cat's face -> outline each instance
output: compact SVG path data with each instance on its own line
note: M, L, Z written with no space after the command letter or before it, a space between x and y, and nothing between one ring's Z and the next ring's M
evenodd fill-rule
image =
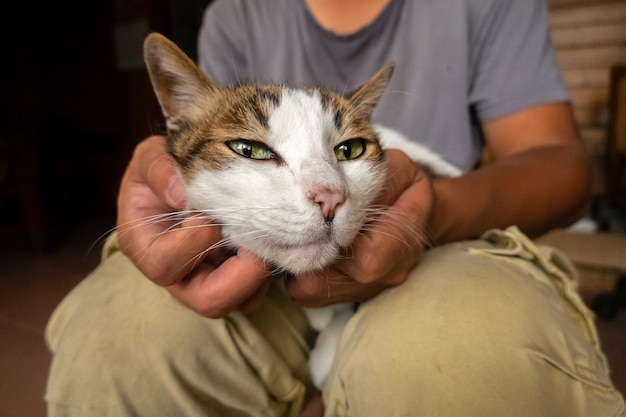
M369 207L383 186L385 167L382 151L369 120L374 106L390 77L391 67L385 68L349 97L316 89L292 89L280 86L245 86L222 89L209 82L191 61L170 42L158 35L150 35L145 44L146 62L168 125L168 149L185 184L188 208L201 211L221 225L224 238L232 246L245 248L286 271L299 273L324 267L341 255L342 249L348 247L366 221Z

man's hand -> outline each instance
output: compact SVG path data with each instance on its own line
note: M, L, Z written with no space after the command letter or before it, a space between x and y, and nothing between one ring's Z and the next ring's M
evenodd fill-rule
M154 135L138 145L122 180L118 201L117 229L120 248L146 276L159 285L166 286L171 294L181 302L197 312L208 317L222 317L236 309L249 309L258 304L269 287L268 274L262 261L247 251L239 250L236 256L227 257L219 250L206 250L221 240L221 229L204 218L190 213L183 218L167 215L184 209L185 203L184 189L173 168L165 150L165 138Z
M367 225L363 233L356 238L348 252L346 259L339 260L331 267L321 271L302 275L289 279L286 283L287 292L296 301L304 306L317 307L340 302L354 302L367 300L375 296L386 288L402 284L414 266L418 263L425 245L429 239L428 223L435 203L432 184L426 173L417 166L403 152L391 150L385 152L388 166L388 177L384 191L377 201L377 205L390 206L373 221Z

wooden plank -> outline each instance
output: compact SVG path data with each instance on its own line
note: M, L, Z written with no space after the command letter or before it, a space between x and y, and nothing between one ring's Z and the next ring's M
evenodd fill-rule
M598 109L593 106L583 106L574 104L573 112L575 121L577 125L581 128L593 127L597 126L598 113Z
M588 300L593 300L598 294L609 292L614 290L617 282L620 277L619 271L585 267L577 265L577 267L579 274L578 291Z
M557 49L562 48L598 46L606 46L617 45L621 43L626 43L626 18L622 21L617 23L610 23L599 25L570 28L556 28L551 31L553 43Z
M585 105L573 103L573 110L575 122L579 128L584 129L598 129L596 128L606 129L608 116L608 103L601 103L597 105Z
M570 91L575 119L592 164L592 190L594 194L604 194L607 172L607 127L610 69L613 65L626 62L626 0L549 0L551 33L563 79ZM592 264L591 268L598 267Z
M606 171L607 149L606 135L600 136L596 133L598 132L602 133L603 129L592 127L581 129L581 137L586 150L587 150L592 169L591 188L593 193L602 193L605 185Z
M553 29L560 27L579 27L591 25L602 25L623 22L626 18L626 2L619 0L620 1L598 2L588 2L571 4L564 7L566 5L554 6L550 11L550 25Z
M578 233L562 230L555 230L537 240L542 244L551 246L561 249L576 265L594 268L609 269L626 272L626 235L620 234L596 233L592 234Z
M557 60L561 70L601 68L607 68L617 63L626 63L626 44L620 45L570 49L561 49L556 51Z
M597 127L602 121L603 112L606 112L608 104L608 98L609 94L607 89L576 89L569 91L572 101L574 117L577 124L580 128L586 128Z
M607 143L606 130L602 128L598 127L586 127L580 129L581 138L588 152L592 155L606 155L607 149Z
M548 0L547 3L549 8L552 9L568 8L593 4L604 3L610 2L616 0Z
M606 68L598 68L580 69L576 68L562 71L561 72L562 77L569 89L586 88L606 88L608 89L610 77L610 71Z
M595 153L601 153L606 151L607 145L607 133L605 128L596 126L580 128L580 134L582 139L587 146L587 148Z
M608 103L609 93L606 88L585 88L583 89L574 89L570 90L570 95L574 104L574 105L589 106L599 106L604 105L604 106Z

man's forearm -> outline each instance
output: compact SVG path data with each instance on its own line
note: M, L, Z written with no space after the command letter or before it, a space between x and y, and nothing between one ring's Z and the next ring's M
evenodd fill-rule
M436 200L435 209L430 222L431 231L437 244L476 237L491 228L504 228L514 224L530 236L537 236L555 227L567 226L582 216L586 212L590 187L590 170L589 161L582 145L565 145L532 149L500 160L459 178L435 180L434 184Z

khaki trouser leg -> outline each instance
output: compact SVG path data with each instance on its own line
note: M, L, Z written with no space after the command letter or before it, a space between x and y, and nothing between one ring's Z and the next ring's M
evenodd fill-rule
M327 416L443 416L448 417L533 416L624 416L623 400L611 384L590 315L576 294L573 273L564 259L548 248L537 248L514 229L489 234L484 240L443 246L429 251L407 282L362 305L344 333L336 362L324 392ZM147 416L296 416L306 396L309 379L306 367L308 329L301 311L278 291L274 292L255 315L233 314L225 320L204 319L174 301L164 289L150 283L113 247L100 267L65 299L50 320L46 336L54 354L48 387L49 416Z
M296 416L302 406L309 381L306 359L309 349L306 340L308 326L300 309L288 302L279 290L275 291L261 309L251 316L235 313L225 320L213 320L201 317L176 302L165 289L151 283L136 270L127 258L113 249L107 249L107 259L63 301L51 318L47 330L47 341L54 354L46 396L49 406L49 416L112 417L139 416L153 417L212 416L219 417L242 416Z
M624 401L611 384L605 358L601 352L591 316L576 293L574 273L567 262L554 250L537 248L514 227L504 232L495 231L484 236L485 240L443 246L427 252L419 266L403 286L389 290L361 307L343 335L339 354L325 390L326 416L422 416L471 417L507 416L594 417L624 415Z

